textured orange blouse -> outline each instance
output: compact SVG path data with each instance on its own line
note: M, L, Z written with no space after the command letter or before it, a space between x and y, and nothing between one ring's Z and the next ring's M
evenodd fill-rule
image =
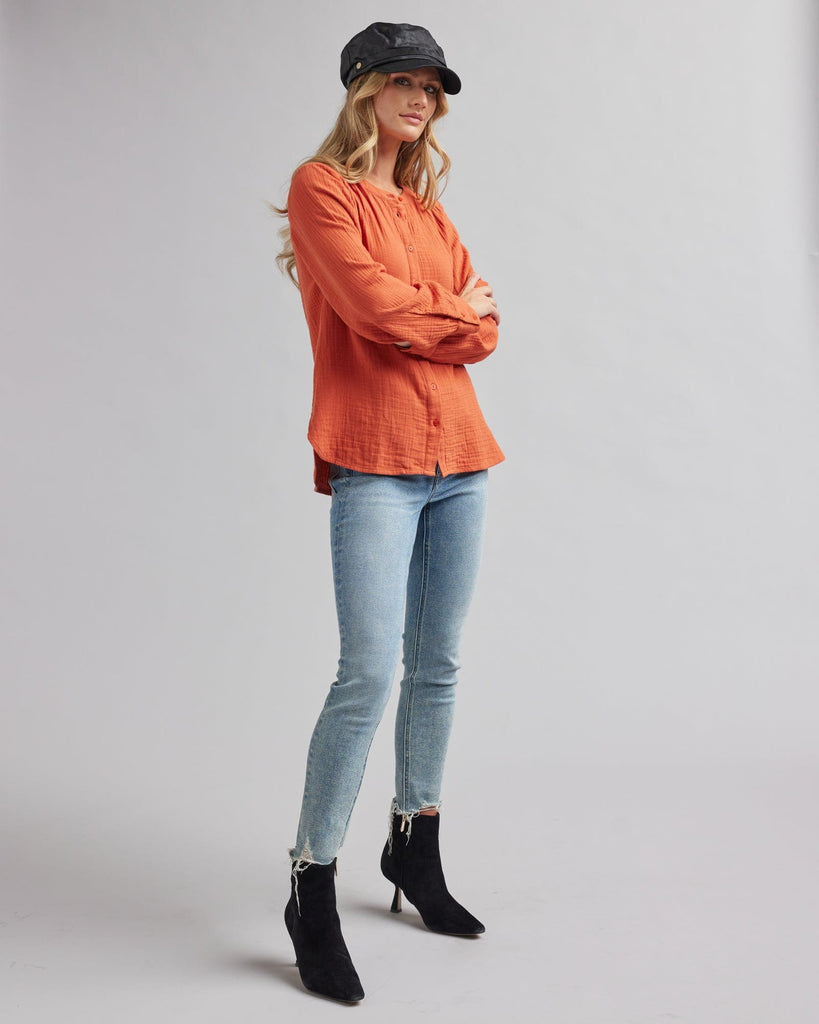
M469 256L440 204L425 212L417 195L406 188L399 197L364 181L352 185L325 164L307 163L295 171L288 198L288 215L299 283L314 356L313 405L307 434L315 455L315 490L329 495L329 463L369 473L434 475L437 463L443 475L485 469L505 458L484 420L464 364L481 361L492 353L497 343L497 326L491 316L481 317L458 295L473 272ZM395 342L410 342L410 348L398 349Z

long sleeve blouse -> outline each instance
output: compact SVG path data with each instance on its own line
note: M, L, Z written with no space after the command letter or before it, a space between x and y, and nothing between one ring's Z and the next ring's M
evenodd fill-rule
M297 273L314 356L313 405L307 434L315 455L315 490L329 495L328 471L331 463L369 473L434 475L437 463L443 475L485 469L505 458L484 420L465 366L490 356L497 344L497 325L492 317L481 317L458 295L473 273L470 257L440 204L425 211L418 196L406 188L396 196L365 181L352 185L326 164L307 163L296 170L289 191L288 212ZM398 348L395 343L409 343L409 348Z

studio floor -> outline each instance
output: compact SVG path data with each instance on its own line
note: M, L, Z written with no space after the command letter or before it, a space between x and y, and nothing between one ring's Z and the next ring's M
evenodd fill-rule
M486 922L487 934L475 940L429 934L411 906L399 916L388 913L391 890L376 868L385 822L365 794L340 861L337 889L345 935L366 991L365 1001L352 1008L308 995L301 986L281 914L288 890L286 857L264 846L271 835L240 806L227 824L224 811L209 843L206 823L181 811L171 824L171 816L98 803L46 815L17 809L17 824L4 846L4 905L0 927L3 970L2 1019L27 1024L51 1022L256 1022L330 1020L348 1014L381 1022L438 1019L450 1021L545 1020L566 1024L797 1024L818 1019L819 992L814 979L819 940L819 822L816 815L817 766L754 763L713 766L559 766L544 776L542 804L522 807L496 793L487 812L466 802L442 818L442 845L450 889Z

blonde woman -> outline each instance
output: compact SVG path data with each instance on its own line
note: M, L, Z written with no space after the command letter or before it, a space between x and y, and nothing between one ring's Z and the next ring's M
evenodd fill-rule
M402 891L432 931L477 936L485 927L450 895L443 877L438 842L441 781L452 719L460 634L475 585L483 531L488 469L504 458L481 414L465 365L485 359L496 348L499 313L491 288L474 271L468 254L436 197L450 162L434 138L433 125L448 111L446 97L462 87L430 32L416 25L376 23L356 35L342 51L341 76L348 93L335 127L313 158L296 169L290 187L280 263L299 285L314 355L313 407L307 435L314 451L315 490L331 496L331 548L340 640L339 667L310 741L301 814L291 858L291 896L284 914L304 986L314 992L353 1003L365 995L340 929L334 886L335 863L361 783L371 742L388 700L403 641L403 670L395 729L396 773L389 834L380 869L395 888L392 911L400 912Z

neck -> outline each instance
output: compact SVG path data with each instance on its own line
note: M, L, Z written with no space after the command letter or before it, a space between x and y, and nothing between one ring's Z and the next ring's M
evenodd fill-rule
M378 187L388 191L399 192L400 188L395 181L395 167L401 143L397 140L388 139L380 143L378 147L375 163L371 172L366 179Z

